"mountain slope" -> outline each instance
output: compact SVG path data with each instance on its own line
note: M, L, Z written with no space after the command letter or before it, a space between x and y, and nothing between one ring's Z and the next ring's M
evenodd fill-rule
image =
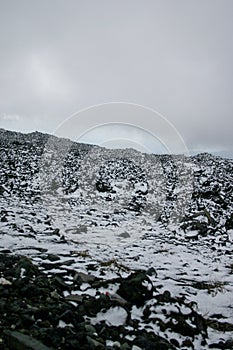
M233 161L206 154L202 154L192 157L142 154L133 150L109 150L95 146L80 144L36 132L28 135L2 130L0 134L1 150L1 165L0 176L2 196L7 200L14 199L21 199L26 203L39 203L49 209L57 205L82 212L81 207L86 207L83 212L97 208L102 212L109 211L109 220L105 218L107 224L111 224L117 212L122 212L131 217L149 217L150 221L160 222L165 226L172 227L176 230L182 229L189 237L194 230L197 236L220 233L224 240L229 229L233 229L232 216L232 175ZM95 225L100 225L100 220L96 219Z
M167 155L148 155L130 149L124 150L111 150L89 145L76 143L37 132L25 135L0 129L0 210L1 216L0 239L0 252L5 252L30 256L36 264L48 274L64 274L66 283L70 283L70 273L79 270L105 280L128 276L132 271L153 268L157 273L149 277L158 298L167 291L174 297L197 304L199 313L208 316L208 336L201 331L197 331L188 346L185 342L184 332L171 325L172 305L175 301L170 298L161 299L167 316L163 315L162 306L151 297L141 306L132 307L130 311L130 320L137 320L138 328L147 329L148 323L153 331L169 340L175 337L183 350L190 347L208 349L211 344L229 340L231 327L233 323L232 300L233 290L232 265L233 221L232 180L233 161L208 154L201 154L191 157ZM152 316L147 319L144 314L149 310L158 313L161 320L168 322L166 327L154 320ZM90 282L78 292L87 295L97 292ZM124 298L130 297L123 289L123 284L115 281L112 284ZM51 263L49 256L57 256L60 262Z

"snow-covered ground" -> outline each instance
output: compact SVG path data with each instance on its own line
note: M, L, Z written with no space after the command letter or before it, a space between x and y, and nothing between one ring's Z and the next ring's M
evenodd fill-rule
M232 188L232 161L219 158L204 154L193 158L145 155L130 150L120 151L95 148L75 156L75 152L61 155L56 149L56 141L51 152L47 141L45 148L39 149L38 143L30 136L29 140L37 151L38 155L24 144L10 148L9 141L4 139L1 150L2 154L1 178L2 182L0 202L1 219L0 228L0 251L8 251L14 254L28 255L49 274L67 273L67 284L70 278L68 272L72 270L80 271L106 279L128 276L131 271L139 269L147 270L153 268L155 272L149 277L159 294L168 290L172 297L183 297L187 303L196 304L197 311L206 318L233 325L233 281ZM175 336L168 330L162 333L159 326L152 320L154 315L164 318L171 313L171 305L163 306L163 310L152 300L141 308L133 307L130 318L138 320L139 327L153 330L157 334L165 335L169 339ZM119 307L99 314L90 321L95 324L104 319L109 323L116 325L125 322L126 316L124 308ZM200 345L200 338L196 338L195 349L208 349L208 344L229 339L232 332L208 328L208 338L206 347ZM98 291L86 283L78 294L96 295ZM146 324L141 316L147 305L151 311L151 324ZM48 259L51 254L59 257L59 267ZM117 285L112 285L112 292L117 292ZM179 310L179 305L173 305L174 309ZM180 312L190 312L184 309ZM47 160L49 165L45 167Z

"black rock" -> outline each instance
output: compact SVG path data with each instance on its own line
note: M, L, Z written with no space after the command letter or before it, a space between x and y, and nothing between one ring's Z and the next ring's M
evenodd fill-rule
M145 350L175 350L175 347L167 341L164 339L151 333L145 333L145 331L142 335L138 336L134 339L133 344L136 345Z
M122 280L122 282L118 289L117 293L129 303L134 304L139 307L143 305L145 301L152 298L154 289L151 282L146 273L147 272L143 272L139 271L141 272L136 272L132 274L128 277ZM150 288L147 287L149 286Z
M10 350L52 350L52 348L49 348L39 341L29 336L19 332L13 331L4 331L4 335L6 340L6 343Z

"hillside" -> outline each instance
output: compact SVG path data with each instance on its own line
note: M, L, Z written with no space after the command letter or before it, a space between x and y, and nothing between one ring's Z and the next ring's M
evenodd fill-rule
M233 195L232 190L233 160L220 158L206 153L190 157L179 155L163 155L143 154L134 150L111 150L95 146L77 143L38 132L23 134L0 129L0 211L1 215L0 232L0 256L13 256L17 263L18 256L30 257L31 264L49 279L56 275L63 279L60 297L79 295L99 305L95 312L82 315L95 329L97 336L92 334L93 343L86 338L78 345L84 348L117 348L113 341L119 342L121 348L162 349L231 349L233 345L231 338L233 327L233 266L232 261L233 245ZM104 308L98 304L99 299L106 290L118 294L126 300L127 306L115 301ZM40 332L35 334L33 326L29 333L52 348L56 343L45 341ZM5 275L5 268L0 268L0 281L8 280L13 284L14 274ZM100 335L101 316L107 330L105 338ZM9 328L9 323L2 327L0 322L0 333ZM77 286L77 274L83 274L89 278L80 277ZM72 318L65 321L69 325L73 323ZM68 328L78 325L62 327L68 332ZM119 336L111 335L114 329ZM128 293L133 284L134 292ZM15 328L20 331L24 325ZM0 289L5 285L0 282ZM53 328L58 328L59 321ZM126 337L126 329L130 336Z

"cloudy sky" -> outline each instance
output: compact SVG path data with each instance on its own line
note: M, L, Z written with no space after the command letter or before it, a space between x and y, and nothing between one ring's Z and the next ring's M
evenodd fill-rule
M92 106L117 102L142 106L158 112L181 138L190 151L210 151L233 156L232 126L233 122L233 0L227 0L39 0L0 0L0 127L15 130L27 132L36 130L53 133L73 115ZM145 126L146 132L152 130L156 135L158 116L148 118ZM102 143L106 142L111 128L107 130L105 126L92 133L93 141L97 140L97 131L102 130ZM81 126L85 118L92 118L81 112L75 127ZM139 129L137 124L134 133L124 130L121 138L130 138ZM101 125L101 112L106 123L107 112L104 107L98 113L98 120ZM120 122L123 129L122 115L120 120L108 114L109 122ZM140 127L144 127L142 114ZM124 122L129 123L127 114ZM135 124L130 116L131 125ZM120 133L119 124L116 133Z

